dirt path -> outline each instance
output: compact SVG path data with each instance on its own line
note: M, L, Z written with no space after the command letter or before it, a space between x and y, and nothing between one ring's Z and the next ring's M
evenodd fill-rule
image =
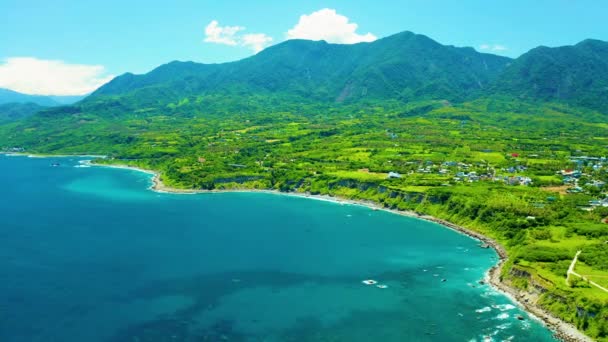
M567 272L566 283L566 285L570 286L569 279L570 275L573 274L579 276L574 271L575 266L577 262L578 258L582 251L578 250L576 254L571 263Z
M608 289L590 280L585 276L579 274L574 271L575 266L577 262L579 256L582 251L578 251L575 256L567 272L566 284L569 285L569 278L571 274L580 278L603 291L608 293Z

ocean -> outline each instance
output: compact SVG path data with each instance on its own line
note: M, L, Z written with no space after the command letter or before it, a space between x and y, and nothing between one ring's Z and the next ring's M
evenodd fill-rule
M431 222L362 207L289 196L258 193L219 193L188 195L166 194L149 191L150 175L132 170L89 167L78 162L84 158L35 158L0 156L0 342L71 341L500 341L553 341L552 333L505 296L479 281L498 258L493 250L480 248L478 241Z

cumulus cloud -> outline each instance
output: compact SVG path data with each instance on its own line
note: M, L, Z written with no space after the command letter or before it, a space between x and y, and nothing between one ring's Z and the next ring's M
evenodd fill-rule
M32 57L12 57L0 62L0 88L7 88L21 93L43 95L82 95L90 93L102 85L110 81L115 76L111 75L107 75L103 66L99 65L70 64L60 60L45 60Z
M238 45L238 37L237 35L239 31L245 30L245 28L240 26L225 26L223 27L219 26L219 22L217 20L213 20L206 26L205 31L205 42L221 44L229 45L233 46Z
M357 33L358 24L350 22L350 19L345 16L339 14L333 9L325 8L307 15L302 15L296 25L291 29L287 31L286 35L288 39L324 40L331 43L352 44L362 42L370 42L374 41L378 38L371 33L361 34Z
M479 49L485 51L500 52L508 50L509 49L505 46L500 44L481 44L479 47Z
M351 22L348 17L338 14L335 9L325 8L307 15L300 16L299 21L295 26L286 32L286 39L293 39L322 40L332 43L352 44L362 42L370 42L374 41L378 38L371 33L361 34L357 32L358 28L358 24ZM217 20L213 20L205 27L205 37L204 42L234 46L240 46L247 47L256 53L262 50L273 42L273 38L263 33L243 33L247 29L242 26L221 26Z
M256 34L247 34L243 36L241 44L252 49L256 53L262 50L273 41L273 38L267 35L262 33Z
M273 38L263 33L243 34L239 33L247 29L242 26L220 26L218 20L213 20L205 27L205 37L204 42L234 46L242 46L250 48L256 53L262 50L272 42Z

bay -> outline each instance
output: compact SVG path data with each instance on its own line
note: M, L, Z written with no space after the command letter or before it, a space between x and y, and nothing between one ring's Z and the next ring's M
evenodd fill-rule
M466 341L552 341L551 332L516 306L508 297L478 282L498 258L493 250L478 248L479 242L434 223L361 207L287 196L256 193L236 193L185 195L163 194L149 191L150 175L134 171L82 166L79 158L33 158L0 156L0 341L8 341ZM365 285L363 280L374 279L379 284Z

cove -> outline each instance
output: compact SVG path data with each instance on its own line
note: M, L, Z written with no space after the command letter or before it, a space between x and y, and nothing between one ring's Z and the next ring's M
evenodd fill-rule
M236 193L181 195L150 192L150 175L134 171L81 166L78 158L32 158L0 156L0 237L2 244L0 251L0 341L449 341L553 341L551 332L520 309L508 298L479 281L498 258L493 250L478 248L479 242L434 223L361 207L272 194ZM370 278L387 288L361 283Z

